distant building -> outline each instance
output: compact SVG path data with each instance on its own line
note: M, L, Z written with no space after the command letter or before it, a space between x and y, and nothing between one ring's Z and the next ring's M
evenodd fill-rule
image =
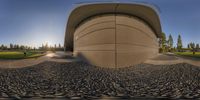
M65 50L69 50L73 51L74 55L94 65L104 67L109 67L116 68L128 66L138 64L144 61L150 57L152 57L158 53L158 49L159 45L158 42L158 38L161 37L161 27L159 17L156 11L151 7L147 5L143 4L137 4L115 3L100 3L96 4L87 4L81 5L75 8L71 13L68 19L65 36Z

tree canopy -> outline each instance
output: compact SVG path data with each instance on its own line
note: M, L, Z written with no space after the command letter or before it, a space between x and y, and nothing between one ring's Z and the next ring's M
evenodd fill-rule
M177 48L178 50L182 49L182 41L180 33L178 36L177 44Z
M171 48L173 48L173 39L170 33L168 40L168 46Z

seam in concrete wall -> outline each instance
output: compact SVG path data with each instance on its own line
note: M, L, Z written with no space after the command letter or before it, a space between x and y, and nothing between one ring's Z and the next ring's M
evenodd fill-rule
M143 47L153 48L158 49L158 47L154 46L156 47L144 45L139 43L115 43L117 44L130 45L138 46Z
M77 50L74 52L86 51L116 51L114 50Z
M154 40L155 43L157 43L157 41L155 41L155 39L147 33L140 29L129 25L121 24L116 24L120 26L129 27L135 29L141 32L142 33L143 33L147 36ZM154 34L154 33L153 32L153 34Z
M114 13L103 13L99 14L96 14L88 17L79 22L79 24L74 28L77 29L78 28L89 21L92 21L90 20L95 19L99 17L110 15L114 15ZM114 20L113 19L113 21L114 21Z
M115 69L117 66L117 43L116 45L117 41L117 28L116 30L117 24L117 17L116 19L117 15L117 9L119 5L118 3L115 8L115 12L114 10L115 14Z
M74 35L74 36L78 35L85 31L87 29L93 26L104 23L115 22L113 20L111 21L104 21L92 24L81 30L79 31L81 32L77 32L79 33ZM79 30L78 28L77 30Z
M114 50L105 50L101 49L97 50L88 50L90 49L86 50L78 50L77 48L76 52L79 51L116 51ZM136 46L140 47L144 47L148 49L150 48L145 46L134 45L133 47L137 47ZM154 49L159 49L157 48L151 48ZM130 45L132 45L131 43ZM127 45L128 45L128 44L127 43Z
M136 19L137 21L141 23L145 26L149 28L155 36L156 37L157 37L156 34L152 28L151 25L147 24L149 23L143 19L141 19L141 18L136 16L136 15L122 14L116 14L120 16L125 16L132 19Z
M116 43L116 45L122 44L124 45L128 45L137 46L150 48L157 49L159 48L156 46L155 47L141 44L139 43ZM102 45L109 44L114 44L112 43L106 43L102 44L101 43L97 44L93 44L85 46L86 45L82 46L78 46L81 47L94 46ZM76 49L76 51L80 51L82 50Z
M84 37L94 32L103 30L110 29L115 29L115 27L112 27L108 28L103 28L95 30L89 32L84 34L84 35L79 36L76 40L77 41L83 37Z
M87 46L98 45L111 44L115 44L113 43L102 43L104 44L100 43L96 43L94 44L86 45L80 46L78 47L83 47Z

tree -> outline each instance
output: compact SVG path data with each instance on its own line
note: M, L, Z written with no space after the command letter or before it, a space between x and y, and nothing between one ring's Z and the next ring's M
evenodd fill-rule
M7 50L7 46L5 44L3 47L3 50Z
M164 32L163 31L159 42L160 46L159 52L164 52L166 48L166 36Z
M34 52L36 49L36 47L33 47Z
M49 46L48 45L48 41L45 45L45 50L48 50Z
M1 47L2 51L4 49L4 45L2 43Z
M180 51L182 48L182 41L180 33L178 36L177 44L177 48L179 52L180 52Z
M13 48L16 49L16 44L14 44Z
M21 45L20 48L22 50L26 49L25 48L25 46Z
M199 50L200 46L199 48L199 44L196 44L196 49Z
M192 48L193 56L195 53L195 43L190 43L190 47Z
M187 48L190 49L190 44L189 45L188 43Z
M55 43L54 47L56 50L57 47Z
M170 33L168 41L170 49L171 48L173 48L173 39L171 35Z
M165 33L162 33L162 39L161 37L162 41L162 46L163 48L166 47L166 37Z
M59 48L61 48L60 42L59 44Z
M19 45L17 43L16 48L17 49L19 49Z
M12 51L13 47L13 44L11 42L10 44L10 48Z
M195 43L192 42L191 41L190 46L192 49L195 48Z
M173 44L174 42L171 34L170 34L167 41L167 47L168 51L170 51L171 52L173 48Z

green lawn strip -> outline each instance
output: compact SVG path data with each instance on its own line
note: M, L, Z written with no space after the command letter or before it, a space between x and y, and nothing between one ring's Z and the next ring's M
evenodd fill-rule
M200 52L195 52L194 56L193 53L194 52L176 52L175 54L182 56L191 57L200 58Z
M39 57L44 55L44 53L42 52L31 52L33 51L29 52L26 52L26 56L24 56L24 52L20 51L2 51L4 52L0 52L0 59L19 59L30 58L34 58Z
M35 58L40 57L46 55L44 54L33 54L29 56L24 57L27 58Z
M5 51L7 52L0 52L0 58L3 59L17 59L25 57L24 56L23 52L9 52Z

